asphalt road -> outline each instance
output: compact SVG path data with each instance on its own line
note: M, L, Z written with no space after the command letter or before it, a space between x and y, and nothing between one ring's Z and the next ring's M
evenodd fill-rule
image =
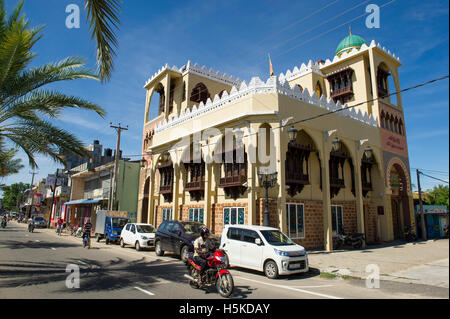
M176 256L168 255L161 257L156 256L153 250L138 252L131 247L122 248L117 245L105 245L104 242L97 243L93 240L91 249L82 248L81 239L67 235L59 236L49 230L37 229L32 233L26 232L26 225L10 222L6 229L0 229L0 298L52 298L75 299L81 298L98 299L108 298L129 299L155 298L160 299L174 298L189 299L198 299L221 298L213 288L195 289L191 288L183 276L186 272L186 267ZM367 289L364 280L350 279L330 279L322 277L317 269L312 268L309 273L284 277L277 280L269 280L262 273L234 268L230 270L234 278L235 288L231 298L242 299L250 298L269 299L366 299L381 298L385 299L402 298L449 298L449 290L444 288L385 281L381 281L379 289ZM80 288L67 288L66 281L71 272L66 272L68 266L80 268Z

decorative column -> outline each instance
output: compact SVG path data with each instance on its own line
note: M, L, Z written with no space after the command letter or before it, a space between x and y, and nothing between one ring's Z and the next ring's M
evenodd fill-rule
M324 242L324 247L326 251L333 251L332 230L332 224L331 205L330 182L330 173L329 168L330 152L327 146L327 141L330 136L329 132L324 132L324 136L322 148L322 160L320 161L321 165L322 175L322 183L323 205L323 220Z
M257 134L249 135L257 129L257 124L252 126L251 123L246 133L247 137L247 143L246 147L247 151L247 161L248 165L247 170L248 199L248 225L256 225L256 184L257 174L256 170L257 142ZM251 153L254 152L254 154Z
M147 219L150 223L156 227L156 216L152 213L155 211L154 206L155 208L154 202L155 204L154 197L154 192L155 188L154 186L155 182L154 180L155 176L155 172L153 168L151 166L150 169L150 179L149 184L148 205L148 211L142 213L147 213Z
M168 113L169 108L170 94L170 83L171 85L170 76L170 72L167 72L166 77L164 82L165 82L164 88L165 90L164 94L165 94L165 108L164 110L165 114L165 118L168 122L169 116L169 111Z
M355 163L354 168L355 190L356 203L357 221L357 233L365 233L364 216L364 207L362 191L361 170L361 166L362 156L360 155L360 151L361 143L358 141L356 141L355 150ZM365 240L363 243L363 247L365 247Z
M286 212L286 196L285 161L285 157L287 150L287 139L284 139L281 129L273 130L275 146L273 147L277 150L276 155L276 170L278 173L278 188L279 186L277 205L279 221L279 225L278 225L282 232L287 233L288 231L287 227ZM272 123L270 126L275 127L280 123Z

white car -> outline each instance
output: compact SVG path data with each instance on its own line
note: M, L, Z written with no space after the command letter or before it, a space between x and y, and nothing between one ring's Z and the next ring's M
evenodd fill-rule
M301 246L296 244L278 229L269 227L244 225L226 225L222 233L220 249L225 251L228 261L229 266L234 266L251 269L264 272L267 277L274 279L280 275L284 275L305 272L309 271L308 259L306 250Z
M154 243L155 234L156 230L154 226L150 224L138 223L127 223L124 227L121 233L120 240L120 245L122 248L126 245L133 245L139 252L142 248L153 247Z

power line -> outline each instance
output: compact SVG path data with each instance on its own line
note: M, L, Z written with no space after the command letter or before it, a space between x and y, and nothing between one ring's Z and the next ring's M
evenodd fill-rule
M266 37L254 45L253 46L253 47L243 51L228 58L224 61L232 60L230 59L241 56L250 51L257 46L265 42L270 39L271 39L280 34L300 23L306 20L316 14L335 4L341 0L337 0L317 10L305 17L280 30L280 31L274 33ZM366 2L370 1L371 0L367 0Z
M322 36L331 32L345 25L349 24L354 21L355 21L360 18L367 15L369 13L365 13L361 15L360 15L337 26L317 35L317 36L311 38L303 42L284 51L279 54L274 56L274 58L278 57L287 53L308 43L318 38L322 37ZM391 1L380 6L380 8L382 8L395 2L397 0L391 0ZM263 61L259 63L257 64L259 65L264 63Z
M388 97L392 95L397 94L422 87L429 84L449 78L449 75L445 75L445 76L424 82L395 92L381 96L362 102L356 104L351 106L341 108L337 110L331 111L311 117L301 120L296 121L289 124L281 125L277 127L270 128L270 130L280 129L287 126L292 126L292 125L312 120L329 115L353 108L360 105L376 101L376 100ZM250 133L250 134L242 136L241 138L253 136L259 133ZM152 155L156 155L161 154L167 151L159 152L151 152ZM214 143L208 143L208 145L214 145L220 142L216 142ZM148 154L141 154L144 155L150 155ZM168 149L173 150L175 149Z
M274 49L275 49L288 43L304 35L309 33L314 30L334 20L355 9L365 4L372 0L366 0L346 10L340 14L333 17L313 27L294 36L267 49L267 50ZM310 41L315 38L315 37L310 39L305 42L306 43ZM357 17L356 19L362 16L367 15L365 14L362 15ZM281 54L274 56L277 57L283 54ZM262 58L262 56L258 56L258 58ZM337 28L343 25L339 25ZM349 23L350 22L346 22L345 24ZM331 31L335 29L335 28L331 30Z
M434 172L435 173L440 173L449 175L449 172L434 170L427 169L423 168L413 168L413 167L410 169L418 169L422 171Z
M420 174L427 177L443 182L449 184L449 181L447 181L431 176L419 171Z

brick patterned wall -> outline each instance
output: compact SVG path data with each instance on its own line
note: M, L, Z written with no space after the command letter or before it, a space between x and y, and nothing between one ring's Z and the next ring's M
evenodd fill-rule
M324 241L323 218L323 206L322 201L308 201L294 200L290 200L286 203L295 203L304 205L304 214L305 234L305 238L301 239L294 239L293 241L301 245L307 249L324 249Z
M331 204L334 205L342 206L344 228L346 233L356 233L357 231L357 221L356 202L350 201L352 202L346 201L332 201Z
M223 211L224 207L244 207L245 209L245 218L244 223L247 224L248 222L248 206L247 202L235 202L233 203L217 203L213 205L212 211L213 213L211 217L212 218L211 231L217 235L221 235L223 228Z
M172 206L170 205L157 205L156 207L157 211L156 218L156 224L155 226L157 229L162 222L162 209L165 208L172 208ZM174 214L174 212L171 213Z
M365 207L365 215L366 213L365 219L366 243L371 244L371 243L375 243L377 240L377 210L377 206L371 205L364 205Z
M276 199L269 198L269 223L271 227L279 228L278 212L278 208L277 201ZM256 225L258 225L262 226L263 224L264 218L265 202L265 198L259 198L257 199L256 200L256 222L255 220Z

